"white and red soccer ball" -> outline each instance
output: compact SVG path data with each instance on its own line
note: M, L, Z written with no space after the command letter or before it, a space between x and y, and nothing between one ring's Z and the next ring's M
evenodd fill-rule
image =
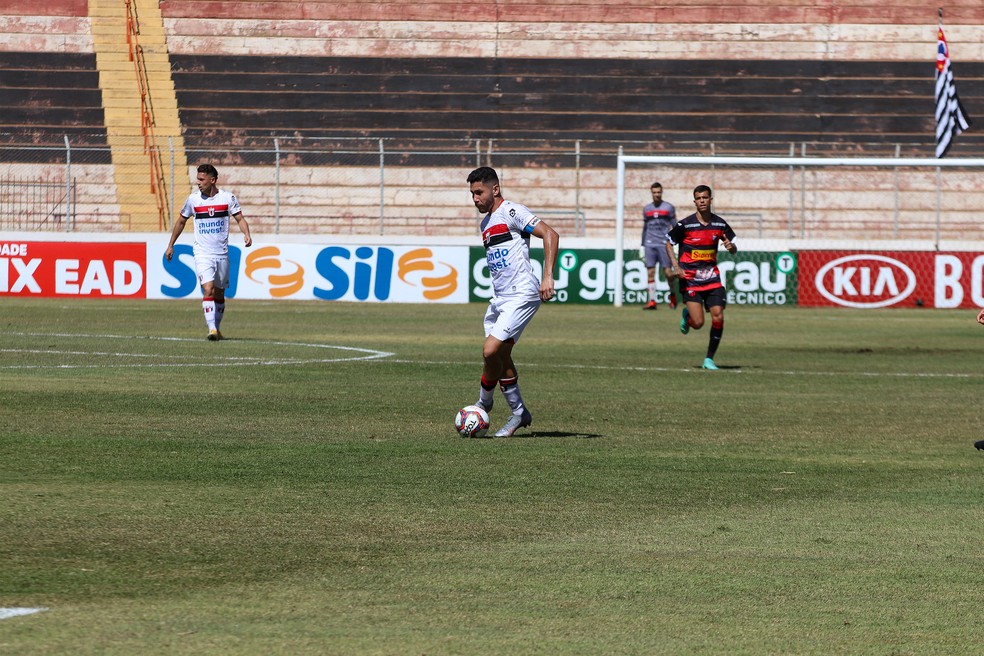
M490 426L490 421L488 413L478 405L470 405L460 409L457 413L454 420L454 425L456 430L461 437L472 438L478 438L485 437Z

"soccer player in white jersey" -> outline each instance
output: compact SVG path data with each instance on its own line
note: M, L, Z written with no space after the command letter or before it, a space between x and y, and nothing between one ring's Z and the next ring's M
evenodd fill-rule
M216 185L218 173L212 164L201 164L197 170L197 181L198 191L189 195L173 227L169 243L165 253L167 260L171 261L175 243L189 219L193 219L195 239L193 249L197 273L203 292L203 311L208 330L208 341L217 341L223 338L219 329L225 311L225 290L229 285L230 271L228 248L230 217L236 220L238 226L244 237L244 245L249 248L252 243L249 227L242 213L238 200L234 194L219 189Z
M484 362L478 404L488 411L492 409L494 389L497 383L511 410L510 416L494 437L511 437L518 429L532 424L532 417L523 400L518 384L518 374L511 355L514 346L543 301L548 301L555 296L553 272L558 250L559 234L523 205L503 199L496 170L481 166L467 177L474 206L484 214L481 225L488 267L493 282L493 294L484 318L485 338L483 353ZM544 259L542 280L537 280L530 259L530 234L543 241Z

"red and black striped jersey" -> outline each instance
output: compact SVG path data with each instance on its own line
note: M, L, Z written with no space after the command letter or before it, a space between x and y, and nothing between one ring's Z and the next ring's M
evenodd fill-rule
M669 242L678 247L678 258L679 264L684 273L684 281L686 289L696 291L705 291L723 286L717 264L718 245L723 236L732 242L736 236L729 224L721 217L712 213L707 224L701 223L696 213L679 221L668 233Z

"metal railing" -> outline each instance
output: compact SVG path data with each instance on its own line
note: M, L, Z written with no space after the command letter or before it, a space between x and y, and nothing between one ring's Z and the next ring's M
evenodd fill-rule
M473 167L490 164L499 171L506 197L526 204L569 237L608 237L615 226L618 197L616 178L617 150L605 150L611 143L424 139L409 142L393 138L324 139L281 137L252 148L230 148L218 143L212 148L193 147L188 150L189 169L176 167L172 139L151 147L181 194L193 191L193 172L198 163L211 162L220 170L220 186L238 194L254 232L270 234L474 235L477 223L464 179ZM873 151L887 158L877 175L843 167L811 173L785 163L771 168L728 167L720 154L706 165L640 164L629 171L624 194L629 242L641 224L641 208L650 201L649 186L655 179L663 182L665 199L676 205L679 217L692 212L691 191L698 182L714 186L716 211L735 221L743 237L816 239L839 238L918 239L939 232L940 226L959 226L966 240L984 240L984 226L973 209L984 202L973 172L904 171L905 157L891 157L894 146L883 144ZM102 211L108 231L120 230L119 208L114 210L114 172L108 146L51 145L13 144L0 133L0 176L62 184L78 178L69 214L92 215ZM0 222L9 229L19 229L19 217L0 202ZM675 152L714 153L715 144L675 144ZM650 144L626 143L626 150L641 154ZM811 157L820 161L830 154L818 148ZM58 229L73 225L70 217Z
M76 197L77 181L73 179L67 184L60 182L39 181L35 179L3 175L0 179L0 230L35 231L71 231L75 229L76 214L72 209Z
M127 15L126 23L129 58L134 64L140 98L141 129L145 154L149 156L150 168L149 172L150 182L150 192L154 194L158 211L160 229L166 229L169 225L170 211L162 158L154 133L155 121L153 106L143 49L139 42L139 22L135 6L132 0L125 0Z

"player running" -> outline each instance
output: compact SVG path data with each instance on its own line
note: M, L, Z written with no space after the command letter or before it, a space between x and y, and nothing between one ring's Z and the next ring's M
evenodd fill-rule
M194 219L195 240L193 250L197 273L203 292L203 311L208 330L207 340L217 341L223 338L219 328L225 311L225 291L230 281L230 266L228 248L230 217L234 218L244 236L244 247L250 247L252 242L248 224L243 216L236 196L228 191L219 190L216 184L218 173L212 164L201 164L197 170L197 181L198 191L189 195L174 225L165 256L169 262L172 258L175 243L189 219Z
M737 248L733 242L736 236L734 232L725 220L711 211L712 191L708 185L699 185L694 190L694 201L697 212L678 222L669 232L665 247L671 259L674 276L680 279L682 296L685 302L679 329L686 335L691 328L700 329L704 324L704 308L711 312L711 329L706 357L702 366L708 370L718 370L713 359L723 334L726 293L717 264L717 255L719 242L730 254L737 253ZM679 247L679 259L673 249L674 245Z
M496 171L489 167L481 167L471 172L467 179L474 205L482 214L481 230L494 292L484 318L485 341L483 348L483 367L478 404L489 412L493 405L493 393L497 383L511 410L511 414L494 437L511 437L518 429L532 425L532 415L525 405L518 384L518 374L511 356L512 350L543 301L548 301L555 296L553 272L559 245L559 234L523 205L503 199ZM542 281L537 280L530 259L530 234L543 240L544 259Z

